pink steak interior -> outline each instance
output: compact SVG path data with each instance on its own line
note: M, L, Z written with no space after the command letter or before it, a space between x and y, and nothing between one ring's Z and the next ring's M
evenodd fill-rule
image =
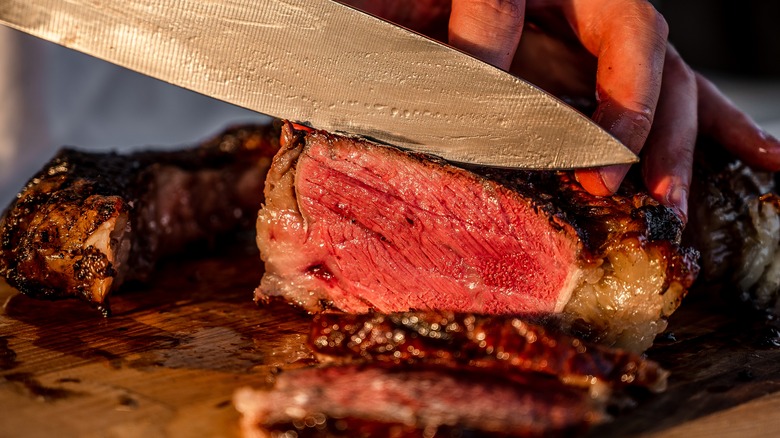
M286 227L277 235L292 233L297 244L296 250L287 256L285 266L276 266L276 273L290 282L302 277L319 288L334 306L346 311L358 312L370 309L386 312L414 309L438 309L492 313L513 313L560 312L568 300L579 272L577 264L578 241L570 228L558 226L544 213L536 211L528 201L511 190L456 167L423 160L399 151L347 138L310 134L295 167L295 193L303 224L296 227L284 220L271 228Z

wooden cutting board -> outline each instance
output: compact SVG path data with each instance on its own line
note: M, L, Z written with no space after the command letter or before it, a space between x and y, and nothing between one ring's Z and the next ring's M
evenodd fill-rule
M313 362L304 344L308 318L284 303L261 308L252 303L252 294L262 275L261 263L251 241L185 259L170 260L160 268L150 284L130 286L112 298L113 317L105 318L83 303L74 301L45 302L29 299L0 282L0 437L238 437L238 415L230 402L234 390L243 385L268 386L277 370L309 365ZM670 335L662 338L648 355L672 372L669 391L658 395L638 394L635 405L614 414L614 421L594 429L590 436L735 436L776 436L780 431L780 337L770 324L741 321L728 307L714 299L692 296L670 321Z

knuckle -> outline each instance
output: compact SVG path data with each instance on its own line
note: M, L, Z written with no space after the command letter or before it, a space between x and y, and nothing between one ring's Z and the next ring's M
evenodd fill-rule
M617 7L617 12L628 24L627 28L638 31L646 37L665 43L668 37L669 30L669 26L666 20L662 14L656 10L654 6L647 0L638 0L629 3L619 0L613 5Z
M668 36L669 26L663 15L648 1L643 0L634 4L637 6L637 16L645 25L649 25L651 30L658 35L659 38L666 40Z
M665 75L674 77L676 81L690 85L697 83L697 76L693 69L678 56L667 56L664 66L665 71Z
M635 132L646 137L650 133L653 123L654 113L654 109L645 102L637 102L633 109L633 113L630 118L632 124Z
M649 10L650 19L657 34L664 40L668 39L669 26L664 16L660 13L649 3L647 3L647 7Z
M521 0L474 0L473 5L478 7L479 9L484 10L492 11L493 14L499 15L514 21L519 21L523 19L524 15L524 6L525 2Z

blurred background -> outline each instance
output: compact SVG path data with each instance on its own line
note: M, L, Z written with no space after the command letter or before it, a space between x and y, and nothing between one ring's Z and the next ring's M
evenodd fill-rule
M0 26L0 89L0 213L5 208L25 184L63 146L76 146L81 149L97 151L128 151L153 147L159 149L193 145L218 133L231 125L267 121L268 117L191 92L19 32Z
M700 70L706 70L735 75L759 78L776 79L780 78L780 6L779 1L753 0L730 1L716 0L657 0L653 2L669 23L670 33L669 38L687 62Z
M693 67L715 82L736 104L754 117L759 124L776 137L780 138L780 0L743 0L739 1L717 0L655 0L654 5L667 19L670 31L669 38L686 61Z
M29 178L65 144L92 150L127 150L150 146L167 147L193 144L217 133L229 125L267 120L264 116L187 91L8 29L0 26L0 119L0 210L5 207ZM711 79L738 105L754 117L758 123L775 136L780 138L780 30L777 22L780 18L780 1L750 0L656 0L652 3L663 13L670 25L670 39L688 63Z

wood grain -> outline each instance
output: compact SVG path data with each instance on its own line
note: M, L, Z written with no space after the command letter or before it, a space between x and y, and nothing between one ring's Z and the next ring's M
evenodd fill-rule
M165 263L148 286L130 286L111 300L114 316L106 319L80 301L50 302L31 300L0 282L0 418L0 437L238 437L238 415L230 402L234 390L242 385L267 386L279 369L311 365L312 359L304 344L308 318L285 304L257 307L252 301L252 293L262 276L261 264L251 241ZM747 322L727 306L700 292L685 303L669 322L671 335L659 340L648 356L672 371L669 390L660 395L636 394L635 405L614 414L614 421L591 430L590 436L696 437L701 436L769 436L768 428L780 426L780 358L774 326L761 322Z
M5 284L0 285L0 299L4 303L0 326L0 436L35 437L90 437L237 436L238 415L231 405L232 392L241 385L265 386L277 368L295 366L296 362L307 363L310 354L304 345L306 318L285 304L259 309L252 301L252 293L262 274L258 255L234 250L220 258L202 258L168 263L150 285L126 291L112 301L113 316L107 319L81 302L69 301L51 302L35 301L17 293Z
M777 436L780 425L780 393L774 393L735 407L672 427L656 435L668 438L708 438L712 437L727 438L768 438Z

